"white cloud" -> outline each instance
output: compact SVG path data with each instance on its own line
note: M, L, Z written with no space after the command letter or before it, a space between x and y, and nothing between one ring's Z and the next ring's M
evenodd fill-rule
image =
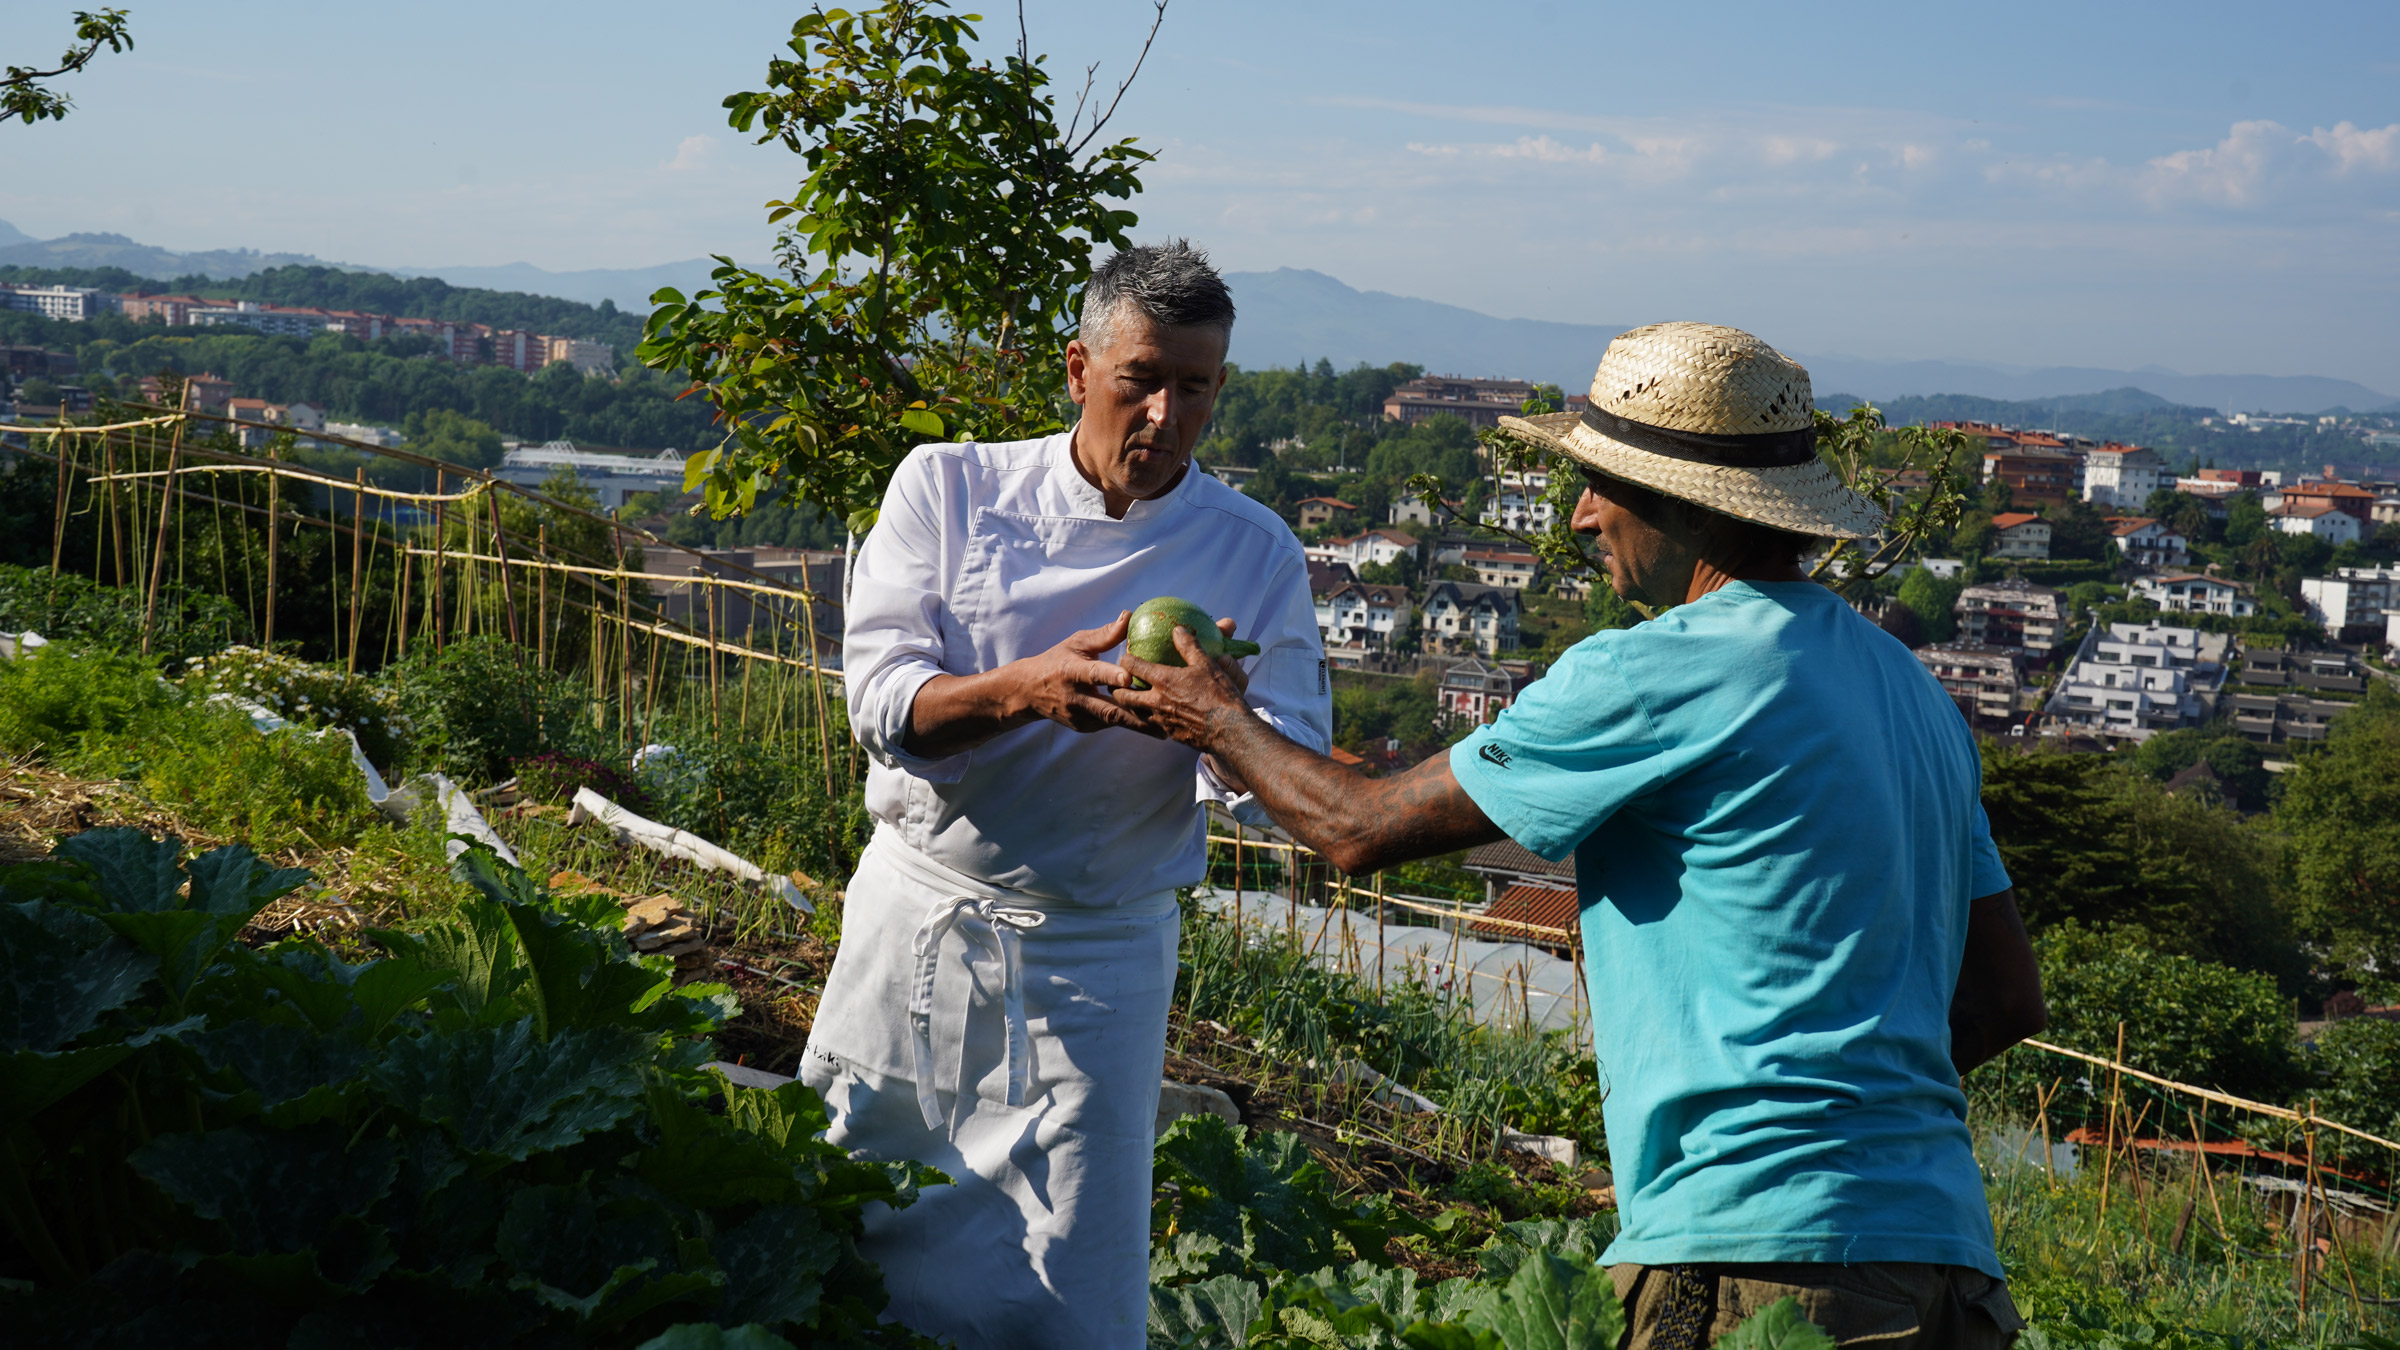
M673 157L660 166L664 171L672 173L692 172L704 169L714 162L719 143L715 137L707 135L694 135L685 138L680 142Z
M2344 120L2330 130L2318 127L2305 139L2336 158L2338 173L2346 174L2361 166L2380 171L2389 171L2400 167L2400 122L2373 130L2363 130Z

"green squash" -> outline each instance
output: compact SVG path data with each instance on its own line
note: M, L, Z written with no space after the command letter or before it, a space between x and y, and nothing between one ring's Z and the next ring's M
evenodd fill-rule
M1257 655L1262 651L1258 643L1229 639L1220 632L1213 617L1196 605L1176 597L1157 597L1143 603L1132 614L1126 646L1128 653L1155 664L1178 667L1186 664L1173 639L1174 630L1179 626L1189 630L1202 650L1212 656L1244 657ZM1140 689L1149 687L1137 679L1130 687Z

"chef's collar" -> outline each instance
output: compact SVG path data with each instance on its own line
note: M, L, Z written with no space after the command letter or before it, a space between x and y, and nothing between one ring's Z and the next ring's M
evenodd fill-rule
M1073 459L1073 440L1076 429L1072 428L1056 437L1057 474L1064 486L1064 492L1075 515L1108 519L1105 494L1085 477ZM1184 495L1200 472L1195 462L1188 465L1182 476L1168 492L1157 498L1132 501L1123 519L1128 524L1149 519Z

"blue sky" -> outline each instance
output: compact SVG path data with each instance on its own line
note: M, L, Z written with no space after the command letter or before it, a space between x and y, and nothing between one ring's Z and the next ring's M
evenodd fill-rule
M1313 267L1355 285L1538 319L1623 323L1690 317L1743 325L1792 350L1859 355L2339 376L2400 390L2400 5L2368 4L1455 4L1174 0L1156 50L1113 127L1162 153L1146 176L1138 235L1190 234L1231 270ZM733 137L716 105L724 93L753 86L795 11L787 5L415 1L400 5L135 2L137 48L68 83L80 107L66 123L0 129L0 217L37 236L108 229L171 248L253 247L404 267L527 261L553 269L641 266L714 252L764 256L761 202L791 185L790 156ZM1055 67L1122 73L1148 21L1145 0L1027 0L1028 27ZM16 4L0 38L10 63L48 55L64 40L65 9L32 23Z

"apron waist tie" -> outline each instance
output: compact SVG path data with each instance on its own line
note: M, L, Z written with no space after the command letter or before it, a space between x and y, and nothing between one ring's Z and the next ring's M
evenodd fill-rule
M974 919L990 933L1001 967L1006 1037L1007 1105L1023 1106L1029 1077L1031 1052L1024 1008L1020 942L1020 931L1040 926L1046 917L1038 910L1008 905L992 897L963 895L936 902L916 934L913 947L916 964L909 1011L913 1036L912 1057L917 1099L927 1129L941 1129L945 1122L938 1105L931 1028L934 992L943 937L965 920ZM970 938L970 963L983 944Z

